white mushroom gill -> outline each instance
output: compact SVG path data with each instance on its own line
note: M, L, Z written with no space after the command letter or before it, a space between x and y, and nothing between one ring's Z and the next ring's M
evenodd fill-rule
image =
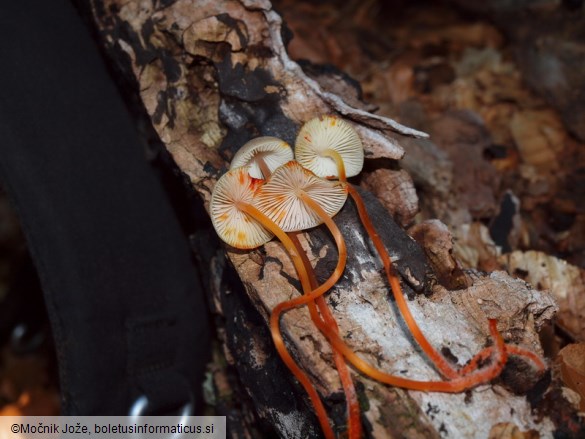
M364 155L362 143L357 133L350 124L335 116L323 116L312 119L304 124L297 137L295 144L295 153L296 159L299 163L319 176L326 177L339 177L338 168L333 158L328 155L328 150L335 150L343 159L347 177L355 176L361 172L364 160Z
M253 204L255 194L262 181L249 176L247 168L237 168L229 171L218 180L212 194L210 205L210 214L214 228L222 240L231 246L242 249L250 249L260 246L272 239L273 235L252 217L245 213L238 207L239 203Z
M252 177L260 179L269 177L261 170L265 164L268 172L271 173L277 168L283 164L293 159L293 151L289 144L282 140L275 137L265 136L253 139L244 144L237 152L234 156L230 165L230 169L244 166L248 166L249 173ZM263 160L263 165L259 162Z
M308 170L303 168L298 162L291 161L274 171L270 180L260 187L254 201L256 207L287 232L302 230L317 226L325 221L302 199L304 193L322 207L329 217L333 217L343 206L347 198L347 188L345 184L340 182L321 179Z

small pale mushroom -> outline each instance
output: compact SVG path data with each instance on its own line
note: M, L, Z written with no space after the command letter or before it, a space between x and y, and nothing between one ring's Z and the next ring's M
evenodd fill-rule
M356 175L361 171L363 164L363 149L358 135L349 124L334 116L323 116L313 119L304 124L299 133L295 145L295 156L300 163L322 177L338 176L341 182L347 183L347 178ZM457 379L462 376L462 372L453 367L440 352L433 347L423 334L410 311L402 290L399 279L393 267L389 254L372 223L362 198L352 185L348 183L348 191L355 203L362 223L375 246L385 268L387 278L397 305L408 328L419 345L443 376L450 379ZM488 368L497 369L497 362L494 362ZM485 356L488 351L477 354ZM473 367L464 370L470 373ZM479 380L479 375L472 374ZM336 169L332 170L333 165Z
M221 239L228 244L238 249L252 249L260 246L271 240L275 234L270 232L260 223L237 206L241 204L252 204L257 188L263 181L251 178L245 168L239 168L225 174L217 181L212 194L210 204L210 214L213 226Z
M290 161L277 169L272 175L271 179L261 187L255 200L255 206L274 221L285 231L305 230L321 224L325 222L325 218L314 205L320 206L325 213L327 218L332 218L343 206L347 198L347 184L339 182L326 180L318 177L295 161Z
M341 181L345 181L346 177L351 177L359 174L363 168L364 156L362 143L356 131L344 120L334 116L327 115L312 119L304 124L296 138L295 147L295 158L302 166L322 177L338 177Z
M289 144L279 138L267 136L263 136L251 140L246 143L237 151L232 160L230 165L230 169L247 166L249 172L252 177L260 179L268 179L272 172L281 165L293 159L293 151Z

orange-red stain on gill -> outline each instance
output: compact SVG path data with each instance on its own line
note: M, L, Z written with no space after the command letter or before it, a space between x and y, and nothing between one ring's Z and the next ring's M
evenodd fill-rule
M304 138L307 142L311 143L312 141L310 136L309 135L305 135Z
M245 180L245 171L241 170L240 171L238 174L238 178L241 185L243 185Z
M337 125L337 120L335 118L331 117L330 120L330 126L333 127Z
M249 188L252 192L256 192L261 185L263 184L264 180L255 178L254 177L250 177L249 180Z
M237 241L238 243L243 245L245 243L246 237L246 233L242 231L239 231L237 234Z

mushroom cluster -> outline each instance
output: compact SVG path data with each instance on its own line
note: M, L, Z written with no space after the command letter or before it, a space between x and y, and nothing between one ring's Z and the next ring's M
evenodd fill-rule
M276 235L289 254L297 271L304 293L312 296L302 304L307 304L313 321L319 327L325 326L338 335L338 328L331 312L322 296L338 281L344 270L346 258L345 243L338 228L331 219L343 206L347 197L346 184L322 179L292 160L293 154L289 144L272 137L261 137L246 143L233 158L229 171L218 180L211 197L210 212L214 226L221 239L231 246L242 249L250 249L263 245ZM322 224L326 224L335 239L338 249L338 263L333 273L322 285L318 285L313 269L295 233ZM279 326L280 315L285 311L301 304L292 301L281 304L273 310L271 317L271 333L279 355L309 395L323 431L327 438L333 438L334 434L325 409L315 388L305 373L296 363L285 346ZM361 430L359 404L349 370L341 354L336 352L334 357L346 397L348 416L348 431L351 438L360 438Z
M347 437L358 439L362 434L359 406L354 386L346 361L366 375L386 384L414 390L457 393L489 381L500 375L509 354L526 358L541 373L547 367L537 355L518 346L506 344L496 329L496 320L490 320L489 324L493 345L482 350L462 368L456 369L425 337L409 309L388 252L371 221L364 203L358 192L346 179L361 173L364 161L364 152L360 138L350 124L335 116L321 116L305 123L296 137L294 156L288 143L273 137L260 137L245 144L235 155L228 172L219 179L211 197L210 212L216 232L227 244L240 249L251 249L262 245L276 236L290 255L303 289L303 295L277 305L271 312L270 328L277 351L287 366L308 393L326 438L335 438L325 409L315 387L287 350L280 329L280 315L293 308L307 305L313 322L332 345L335 363L345 393L348 424ZM444 379L439 381L417 381L389 374L371 365L356 354L344 341L323 295L336 284L344 271L347 253L343 237L332 218L341 210L349 194L355 204L361 221L384 266L389 285L398 308L413 337ZM334 271L324 283L318 284L312 267L297 238L297 233L315 227L324 223L336 241L338 260Z

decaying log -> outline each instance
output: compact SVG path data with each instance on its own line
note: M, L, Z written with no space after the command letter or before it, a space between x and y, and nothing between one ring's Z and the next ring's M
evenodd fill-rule
M238 147L254 136L275 135L292 144L301 124L316 115L337 113L353 124L364 142L367 159L400 160L413 137L424 138L425 134L368 112L366 106L356 105L356 96L338 83L340 75L329 82L339 95L326 88L327 81L310 76L286 55L287 30L267 0L135 0L94 0L93 14L109 55L135 78L143 103L157 133L206 206L216 179L224 172ZM370 214L396 263L413 313L430 340L461 366L485 345L488 337L487 318L498 318L498 327L507 340L541 353L537 330L554 312L557 306L549 296L499 271L488 276L468 271L469 288L449 290L439 284L432 267L441 267L441 256L429 264L424 250L395 223L384 206L369 192L362 190ZM280 243L273 241L256 250L242 251L225 247L203 271L227 276L231 269L225 265L224 253L244 286L243 290L216 278L208 280L217 311L223 314L228 359L236 366L261 418L271 424L284 437L319 437L319 429L303 393L273 352L265 325L271 309L280 302L299 294L300 286L292 264ZM543 411L536 416L532 409L545 400L546 380L535 386L533 373L518 362L511 362L502 379L493 384L483 385L464 394L446 394L404 391L379 384L354 372L369 437L486 437L499 424L548 436L568 422ZM342 279L327 296L345 340L364 358L390 373L423 380L440 379L410 339L390 297L382 266L358 219L354 205L350 201L335 218L348 244L349 260ZM305 308L286 313L281 324L291 350L314 381L338 426L343 426L343 403L329 345L313 326ZM300 236L320 279L327 278L336 262L337 254L331 237L321 226ZM400 178L402 193L414 192L410 178ZM404 225L409 223L414 212L410 208L400 211ZM568 403L564 413L576 416Z

